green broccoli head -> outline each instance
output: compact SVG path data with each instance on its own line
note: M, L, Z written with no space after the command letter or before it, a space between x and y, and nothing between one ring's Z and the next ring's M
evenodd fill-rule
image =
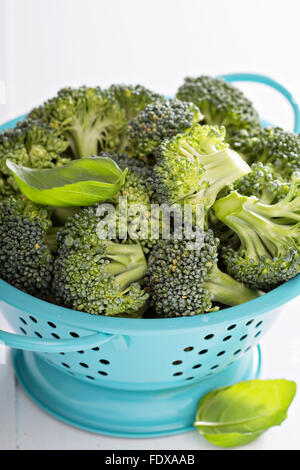
M154 179L156 191L163 202L171 204L177 203L182 204L202 205L207 209L212 206L219 192L225 187L249 172L250 168L244 160L225 143L225 128L221 127L205 125L206 126L195 125L195 126L181 134L163 142L160 147L157 156L158 162L154 168Z
M164 100L163 96L152 91L141 85L137 85L113 84L108 89L108 93L118 102L120 107L125 112L126 124L133 119L148 105L155 102ZM126 128L125 128L121 135L118 150L121 153L130 151L130 155L134 157L136 156L131 151L126 133Z
M0 200L19 191L14 179L6 165L6 160L9 159L15 163L22 166L40 169L57 167L65 164L70 160L64 154L68 147L68 143L59 131L40 121L29 119L19 122L15 128L3 131L0 135Z
M90 157L98 154L99 150L112 150L118 147L120 143L120 136L124 131L126 124L125 113L111 93L102 90L98 87L92 88L84 86L77 89L69 87L63 89L58 92L57 96L45 102L43 107L33 110L31 115L36 116L40 116L43 121L49 123L52 127L60 130L68 141L72 151L74 158Z
M287 195L291 183L285 182L275 177L272 166L266 165L260 162L251 164L251 172L241 178L234 183L233 188L242 195L249 196L255 196L261 200L264 204L270 204L278 201Z
M152 91L141 85L136 85L114 84L109 87L108 91L115 99L119 104L121 108L125 111L126 121L129 122L134 118L148 105L157 101L162 101L164 100L163 96Z
M155 153L156 148L161 144L163 140L168 139L192 126L202 120L203 117L198 108L192 103L186 103L176 99L171 100L161 101L149 105L132 120L127 124L127 136L129 147L134 154L140 157Z
M173 238L166 240L159 240L152 250L148 261L147 286L156 315L162 317L191 316L215 311L219 309L218 303L233 306L256 298L260 293L246 287L218 269L217 265L218 255L218 241L211 230L202 233L200 237L193 241L185 239L180 240Z
M223 260L228 272L236 279L252 287L269 290L295 276L300 270L300 246L299 242L300 230L300 178L295 173L287 195L274 204L265 204L254 196L249 197L240 195L236 190L226 197L217 201L213 206L216 217L233 230L238 236L240 242L238 247L233 248L229 245L223 249Z
M97 226L99 219L96 206L83 209L68 220L65 226L57 235L58 247L58 254L54 267L53 293L58 303L74 309L84 311L91 314L114 315L126 314L130 316L141 316L143 312L148 296L138 282L146 273L147 265L143 251L139 244L122 244L115 241L100 239L97 234Z
M0 202L0 277L15 287L25 292L38 297L42 297L47 294L50 289L51 278L53 265L53 259L50 248L52 248L51 224L48 211L44 207L38 206L30 201L22 198L9 197L4 201Z
M222 125L226 127L227 135L229 139L231 134L240 129L251 129L260 127L258 114L251 103L240 90L231 84L225 82L223 79L206 76L200 76L196 78L187 77L183 85L178 90L176 97L183 101L189 101L197 105L204 116L207 124Z
M254 134L243 132L236 135L232 142L232 147L245 157L249 163L260 162L271 167L274 174L280 179L289 179L293 172L300 170L300 140L299 136L291 132L286 131L279 127L262 129Z

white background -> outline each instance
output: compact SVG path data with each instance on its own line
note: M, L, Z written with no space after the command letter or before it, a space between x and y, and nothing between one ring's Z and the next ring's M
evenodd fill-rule
M24 113L50 96L63 86L85 84L106 86L113 82L140 83L172 96L186 75L209 74L214 75L241 71L268 74L288 87L299 100L300 94L299 35L300 1L296 0L203 0L0 0L0 123ZM124 440L92 435L69 427L56 421L34 406L15 383L11 367L7 365L0 365L0 449L194 449L212 448L195 432L178 436L152 440ZM279 319L262 343L264 360L262 378L293 378L300 385L300 328L299 301L295 300L286 306ZM257 449L300 449L299 421L300 417L300 399L297 395L290 411L288 420L279 428L273 429L246 448ZM266 119L287 128L292 128L292 115L286 102L264 87L246 85L242 87L254 101L261 115Z

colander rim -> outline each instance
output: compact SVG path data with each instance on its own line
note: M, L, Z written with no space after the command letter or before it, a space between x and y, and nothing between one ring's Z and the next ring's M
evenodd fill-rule
M21 312L25 312L33 316L45 318L48 321L63 323L70 326L93 331L121 334L135 334L170 333L175 330L191 331L198 327L211 326L222 323L230 323L249 318L256 318L280 307L296 297L300 294L300 273L297 276L262 296L240 305L223 309L216 312L194 316L173 318L141 319L123 318L89 314L56 305L37 298L23 292L0 279L0 313L1 311L1 303L4 302L12 307L16 308Z

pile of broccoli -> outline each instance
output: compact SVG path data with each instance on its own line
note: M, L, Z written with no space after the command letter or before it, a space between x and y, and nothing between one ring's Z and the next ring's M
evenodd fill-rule
M254 106L239 89L219 78L201 76L184 80L174 99L169 99L140 85L112 85L106 89L95 87L66 88L37 108L15 127L0 134L0 278L27 293L52 303L91 314L138 318L160 318L198 315L241 304L262 295L300 273L300 137L279 127L262 128ZM62 167L76 159L83 159L97 156L113 160L118 169L127 171L125 182L117 194L105 202L116 211L103 215L103 202L83 207L76 203L76 194L73 207L64 208L38 204L23 195L20 186L7 165L7 160L26 168L45 170ZM126 203L127 220L121 216Z

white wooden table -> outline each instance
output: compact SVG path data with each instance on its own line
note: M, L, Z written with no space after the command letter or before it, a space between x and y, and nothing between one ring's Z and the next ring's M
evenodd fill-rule
M92 434L69 426L53 418L33 404L16 382L9 354L7 364L0 365L0 450L20 449L24 450L33 449L52 450L95 449L115 450L130 449L144 449L201 450L213 448L196 431L169 437L150 439L124 439ZM295 380L300 388L300 298L285 305L277 321L263 339L261 344L263 360L261 378L283 378ZM300 449L299 421L300 417L300 390L296 396L290 408L287 420L279 427L273 428L256 441L242 448L245 449ZM0 317L0 328L6 327L2 317Z

